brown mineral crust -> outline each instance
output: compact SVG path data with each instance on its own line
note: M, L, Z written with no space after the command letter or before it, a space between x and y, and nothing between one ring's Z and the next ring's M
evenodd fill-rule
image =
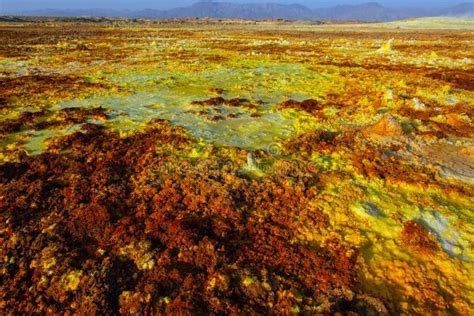
M0 97L0 110L6 109L7 107L7 100L4 98Z
M242 98L234 98L232 99L226 100L224 104L228 106L234 106L232 107L241 106L254 106L250 101L250 100Z
M424 228L422 224L413 220L411 220L406 222L403 226L401 234L401 238L405 245L406 245L412 250L420 254L431 254L437 251L439 248L435 238Z
M436 172L426 167L419 165L414 165L404 160L393 155L386 157L380 148L375 147L364 150L359 150L354 152L352 165L356 168L356 172L366 177L383 179L393 183L403 182L417 185L421 185L434 182L436 178Z
M29 75L27 76L23 76L11 78L0 78L0 96L5 100L12 100L26 98L36 95L37 96L42 94L53 95L57 98L61 98L64 95L82 92L85 90L101 89L105 89L108 85L100 83L89 83L84 81L83 78L71 76L58 76Z
M474 75L474 70L470 69L463 71L459 69L454 70L456 71L450 70L444 70L441 72L433 72L426 75L426 76L437 80L441 80L449 83L458 88L463 89L469 91L474 91L474 83L472 79Z
M194 101L190 104L200 106L208 106L223 105L233 107L237 107L241 106L242 107L254 108L257 106L255 105L260 105L264 103L263 101L259 100L253 102L247 99L241 98L237 98L229 99L227 100L222 97L216 97L201 101Z
M224 117L220 115L216 115L212 117L211 120L212 121L219 121L224 119Z
M319 65L326 65L351 68L359 68L367 70L372 70L388 72L392 72L396 74L400 73L404 75L414 73L421 73L424 77L437 80L444 84L449 84L459 89L463 89L469 91L474 91L474 85L471 78L472 78L474 71L471 69L466 69L458 68L454 70L446 68L435 71L425 66L400 64L394 65L378 63L357 63L350 61L339 61L341 62L333 61L329 62L321 61Z
M193 100L192 105L200 105L211 106L223 104L225 101L225 99L221 97L214 97L216 98L212 98L202 101L194 101Z
M25 111L20 113L18 118L14 119L6 120L0 123L0 135L8 134L10 133L19 132L23 128L28 127L33 128L34 126L33 122L37 119L45 115L49 111L45 110L35 112Z
M304 111L311 114L316 114L320 109L321 111L322 107L317 101L313 99L309 99L301 101L301 102L291 99L288 100L283 102L278 105L278 109L280 110L290 108L299 110Z
M331 151L335 150L340 145L347 141L351 141L348 139L354 136L350 133L341 133L319 129L316 130L312 130L290 140L286 143L284 147L287 151L296 153L300 154L309 155L314 152Z
M474 115L474 108L464 103L459 103L459 104L447 106L431 106L424 110L417 110L410 107L402 107L399 112L402 115L412 120L419 120L424 124L432 127L434 131L422 132L417 132L417 134L424 135L428 135L432 134L438 138L459 137L472 138L474 134L474 131L471 123L469 119L461 119L458 113L464 113L465 118L472 118ZM432 120L437 117L443 118L442 122Z
M86 108L74 107L61 109L57 114L59 120L64 121L68 123L75 123L73 124L81 123L90 118L95 119L99 119L104 120L109 118L109 115L106 115L107 109L100 107Z
M110 117L106 114L107 110L101 107L89 108L91 109L83 108L65 108L60 110L50 118L51 112L47 110L42 110L35 112L28 112L30 111L21 112L18 118L14 119L6 120L0 123L0 135L8 134L12 133L19 132L25 129L34 130L41 130L50 127L84 123L89 119L99 119L104 120Z
M102 130L106 128L102 125L89 123L85 123L81 125L81 130L87 133L96 133Z
M217 168L206 171L183 157L178 166L174 154L161 154L156 150L158 145L169 144L178 149L190 143L184 131L163 121L155 121L145 132L122 138L116 133L97 128L55 139L47 152L34 157L25 157L19 164L7 163L0 166L2 182L0 187L1 227L1 255L11 258L2 271L3 282L0 286L2 309L7 312L32 313L188 313L212 314L244 312L252 313L289 312L297 306L310 311L324 303L324 312L350 311L353 305L341 303L353 300L353 293L357 287L356 259L357 251L334 240L321 245L293 242L295 231L306 217L316 221L326 221L324 216L309 215L306 206L318 189L302 172L293 174L295 186L284 185L286 177L275 175L260 181L243 178Z

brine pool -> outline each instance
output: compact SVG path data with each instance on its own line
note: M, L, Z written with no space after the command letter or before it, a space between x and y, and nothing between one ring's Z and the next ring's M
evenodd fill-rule
M107 80L119 86L123 92L112 95L101 95L80 99L74 99L58 103L51 108L52 111L72 107L103 107L109 110L110 120L93 122L126 133L143 128L147 121L158 118L168 120L173 124L186 128L192 136L207 143L218 146L232 146L250 150L266 149L273 144L279 144L290 136L320 125L315 118L304 112L289 109L277 110L275 105L288 99L303 100L309 98L322 99L332 78L327 74L319 74L299 64L269 64L248 69L234 69L218 67L210 71L193 73L174 73L167 69L146 69L131 71L126 70L105 74L97 72L86 79L93 81ZM1 141L4 145L21 139L24 148L31 154L37 154L44 150L46 138L66 135L78 130L80 126L67 126L66 128L35 131L31 130L9 135ZM218 95L226 99L241 98L260 104L253 109L243 106L201 106L193 105L192 101L202 101L216 96L215 89L223 91ZM217 115L222 116L221 121L209 119ZM198 115L198 111L207 111L208 115Z

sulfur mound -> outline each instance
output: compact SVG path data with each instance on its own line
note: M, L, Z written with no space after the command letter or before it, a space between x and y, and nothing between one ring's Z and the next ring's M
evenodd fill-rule
M397 139L401 138L404 134L400 121L396 118L389 115L387 115L373 125L369 126L363 130L363 135L368 138L372 140L384 140Z

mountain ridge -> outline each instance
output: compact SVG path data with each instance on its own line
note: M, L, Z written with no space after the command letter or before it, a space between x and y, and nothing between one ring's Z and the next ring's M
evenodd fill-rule
M100 9L74 10L60 10L48 9L32 11L0 13L2 15L57 16L69 16L74 17L85 16L139 18L159 19L182 18L214 18L263 19L308 20L355 20L371 22L376 21L387 21L432 16L446 16L453 17L474 18L474 3L470 2L461 3L442 9L404 8L392 8L386 7L376 2L370 2L353 5L339 5L323 8L311 9L301 4L261 3L254 3L240 4L225 2L204 1L195 3L189 6L176 8L167 10L145 9L135 11L127 10Z

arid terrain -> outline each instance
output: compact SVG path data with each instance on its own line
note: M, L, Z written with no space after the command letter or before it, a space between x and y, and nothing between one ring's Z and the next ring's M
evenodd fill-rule
M176 20L162 21L107 19L37 19L0 23L0 314L268 314L337 314L474 315L474 128L474 21L425 19L377 24L328 24L261 21Z

